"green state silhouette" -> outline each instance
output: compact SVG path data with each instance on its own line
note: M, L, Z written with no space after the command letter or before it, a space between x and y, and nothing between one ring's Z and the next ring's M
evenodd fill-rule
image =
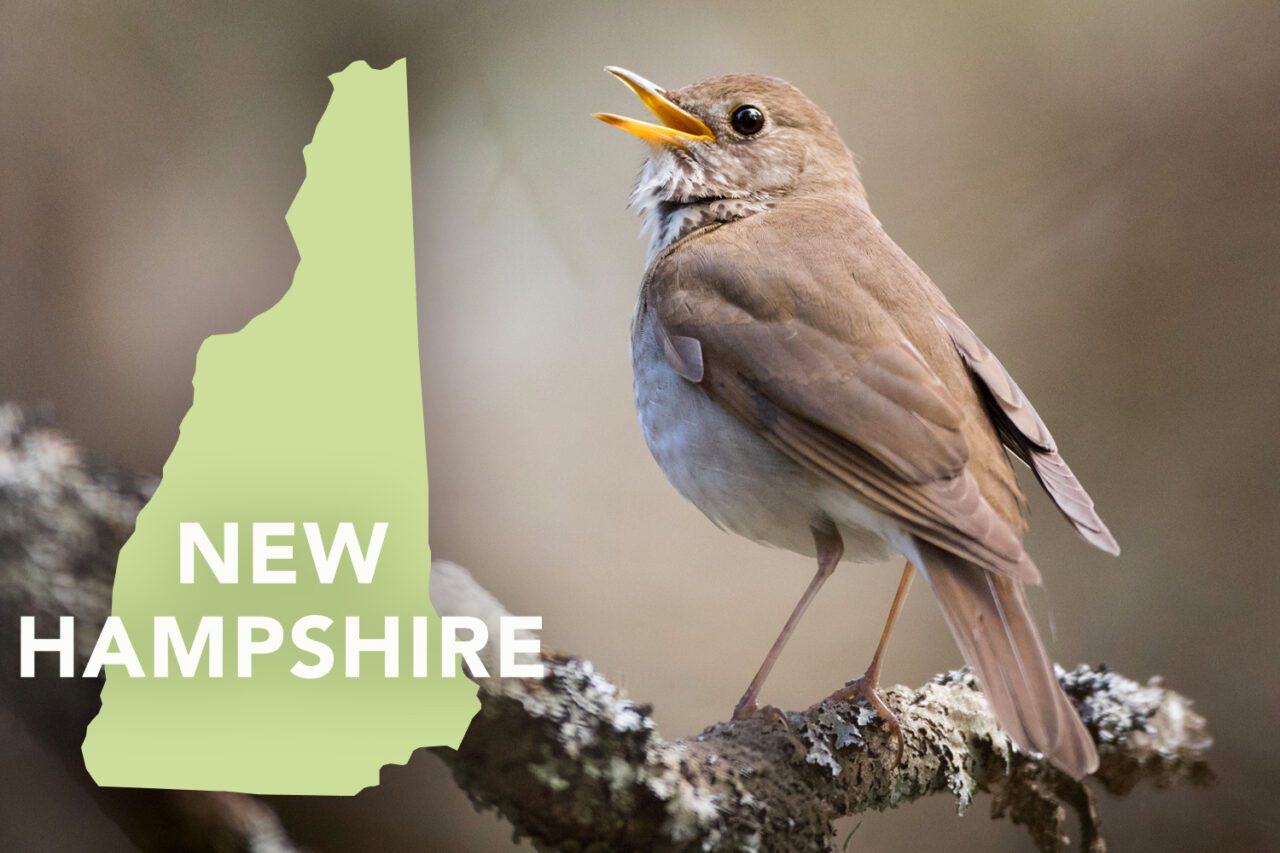
M122 666L108 666L102 710L90 726L82 752L90 772L99 785L321 795L351 794L376 783L383 764L404 762L418 746L457 745L479 706L471 680L440 677L438 621L428 599L428 487L419 362L405 63L403 59L380 71L360 61L331 77L334 93L304 154L307 176L286 217L301 256L292 285L279 302L235 333L210 337L197 355L193 403L159 485L119 558L113 601L145 670L145 678L130 677ZM153 617L176 616L189 643L202 616L223 616L224 675L209 677L207 654L196 677L182 678L172 657L169 678L154 678ZM357 584L351 561L344 556L332 586L319 583L303 530L304 522L317 522L327 547L340 522L351 522L364 548L377 521L389 524L373 583ZM220 550L224 523L239 522L239 583L221 584L197 555L194 584L179 583L179 523L199 522ZM386 678L381 655L363 654L360 678L345 676L345 617L360 616L364 637L381 636L386 615L400 617L400 675ZM272 561L271 568L296 570L296 585L252 584L253 522L294 522L294 538L273 537L272 544L293 544L293 559ZM271 616L282 624L285 644L278 653L255 658L252 678L237 677L237 616ZM290 633L296 619L320 613L335 621L326 632L311 634L334 649L333 671L310 681L289 673L294 662L315 663L315 658L293 648ZM429 616L429 678L412 677L411 617Z

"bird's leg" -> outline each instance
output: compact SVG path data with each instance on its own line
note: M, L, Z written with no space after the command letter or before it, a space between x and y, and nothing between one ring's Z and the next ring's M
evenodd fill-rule
M812 532L817 550L818 569L784 626L746 691L735 708L732 719L737 720L750 719L759 709L757 701L761 689L787 642L810 604L826 580L834 571L843 554L843 541L833 525L813 525Z
M865 699L885 721L887 726L897 739L897 751L895 766L901 763L905 748L905 742L898 719L879 696L877 691L883 658L887 642L909 590L915 569L909 560L905 566L880 639L872 659L865 673L834 692L828 699L837 701L859 696Z

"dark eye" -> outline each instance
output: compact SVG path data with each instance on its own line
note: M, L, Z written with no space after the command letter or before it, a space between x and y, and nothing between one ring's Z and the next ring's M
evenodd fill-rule
M736 108L731 117L731 125L736 132L744 136L749 136L757 133L763 128L765 121L764 113L757 107L750 105L746 105Z

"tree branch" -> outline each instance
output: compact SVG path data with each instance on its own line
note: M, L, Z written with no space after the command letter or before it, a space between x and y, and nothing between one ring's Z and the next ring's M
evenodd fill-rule
M864 702L834 702L802 713L777 713L742 722L718 723L695 737L668 742L657 735L648 707L629 701L585 659L546 653L547 674L542 680L480 679L483 706L458 751L438 750L476 805L496 808L539 845L562 850L738 850L825 851L831 849L833 819L898 806L932 794L950 794L963 812L981 791L993 794L993 814L1026 826L1040 851L1065 847L1068 809L1080 818L1082 850L1104 850L1091 791L1039 759L1019 751L999 728L968 669L942 674L917 690L893 687L883 697L900 719L907 744L902 766L894 769L895 741ZM1095 777L1106 791L1121 796L1145 779L1162 788L1181 781L1203 784L1212 778L1204 756L1211 743L1204 719L1190 710L1190 701L1153 680L1145 686L1103 669L1082 666L1060 678L1099 746L1101 766ZM493 623L506 612L460 566L433 563L433 602L440 613L481 615Z
M752 850L825 851L833 848L833 819L941 793L953 796L962 812L981 791L993 795L993 814L1026 826L1039 850L1057 850L1067 844L1067 813L1079 817L1081 849L1104 850L1091 790L1017 749L999 729L968 670L946 673L917 690L894 687L884 697L902 722L908 746L902 767L893 768L894 742L874 713L860 703L834 703L801 713L764 715L749 721L714 725L696 737L667 742L658 735L648 707L630 701L584 659L546 652L546 676L537 680L480 678L482 706L459 750L435 749L476 805L496 808L541 848L567 850ZM129 478L89 471L70 442L14 406L0 406L0 630L16 632L20 615L33 615L46 628L60 615L76 616L80 667L109 611L116 557L151 489ZM143 850L296 851L269 807L241 794L99 789L84 770L80 749L85 727L98 708L99 682L40 671L37 679L19 680L17 642L0 643L0 698L60 758ZM1100 668L1081 667L1060 677L1098 743L1102 766L1095 777L1103 790L1122 796L1145 779L1159 787L1212 779L1204 756L1211 743L1204 720L1190 709L1190 701L1153 680L1145 686ZM449 562L435 562L431 598L440 614L480 616L493 624L507 611L464 570Z

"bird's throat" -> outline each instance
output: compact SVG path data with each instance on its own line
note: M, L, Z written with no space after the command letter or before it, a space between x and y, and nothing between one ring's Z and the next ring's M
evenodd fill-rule
M709 224L731 222L769 209L772 205L771 200L740 198L711 198L689 202L657 201L639 211L644 219L644 228L650 235L647 262L651 262L663 249L687 235Z
M708 174L702 165L690 156L668 151L652 157L645 163L630 200L631 207L643 220L643 230L649 233L648 262L668 246L700 228L716 222L730 222L765 210L772 206L772 199L761 194L743 197Z

